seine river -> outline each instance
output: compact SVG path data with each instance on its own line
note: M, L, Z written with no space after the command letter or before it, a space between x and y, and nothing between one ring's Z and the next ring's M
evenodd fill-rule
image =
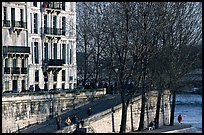
M183 118L182 121L183 123L187 123L191 125L193 127L192 130L194 130L196 132L201 133L202 131L202 95L190 94L177 94L176 99L175 115L174 122L178 122L177 118L179 114L181 114Z

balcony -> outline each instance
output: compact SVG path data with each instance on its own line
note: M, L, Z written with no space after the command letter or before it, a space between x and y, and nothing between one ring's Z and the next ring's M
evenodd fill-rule
M12 27L21 28L27 28L27 23L22 21L13 21L12 19L11 24Z
M10 74L10 67L5 67L4 70L4 74Z
M65 31L63 30L61 29L63 28L53 28L47 27L45 28L41 27L41 32L48 35L65 35Z
M20 46L3 46L3 53L4 55L9 54L13 54L17 53L28 54L30 53L30 47Z
M57 2L43 2L45 3L41 6L44 8L49 11L50 9L59 10L65 10L65 5L62 4L62 2L58 3L60 2L55 3Z
M64 63L65 65L65 60L63 59L49 59L48 64L48 66L63 66Z
M27 74L27 68L21 68L21 74Z
M20 74L20 68L18 67L13 67L15 68L11 68L11 74Z
M10 21L8 20L3 20L3 27L10 27Z

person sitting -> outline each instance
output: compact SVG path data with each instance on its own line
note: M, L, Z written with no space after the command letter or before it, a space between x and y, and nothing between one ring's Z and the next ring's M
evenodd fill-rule
M71 124L71 119L69 117L69 115L65 121L65 125L68 126Z
M153 130L153 121L151 121L149 125L149 130Z

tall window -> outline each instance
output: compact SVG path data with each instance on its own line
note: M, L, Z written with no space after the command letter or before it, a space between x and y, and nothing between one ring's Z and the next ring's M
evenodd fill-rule
M62 17L62 34L65 35L66 25L66 17Z
M57 34L57 32L56 28L57 26L56 27L57 22L57 16L54 16L53 19L53 33L56 34Z
M48 34L47 33L47 15L44 15L44 33Z
M35 62L37 65L39 63L38 54L38 42L34 42L34 52L35 56L34 54Z
M39 71L37 69L35 72L35 81L38 82L39 80Z
M26 67L25 66L25 59L22 59L22 68Z
M37 7L37 2L33 2L33 6Z
M65 70L62 70L62 81L65 81Z
M7 19L7 7L3 7L4 11L3 10L4 14L4 23Z
M34 15L34 33L36 33L37 35L38 31L38 16L36 12Z
M15 59L13 59L13 68L16 68L17 62L17 60Z
M48 61L48 43L44 43L44 48L45 60L46 64Z
M13 28L15 25L15 8L11 8L11 22Z
M7 69L8 65L8 59L6 57L5 62L5 66Z
M62 2L62 10L65 10L65 2Z
M62 44L62 58L64 61L66 65L66 44Z
M69 61L71 65L72 63L72 49L70 49L69 54L70 54L69 58L71 59Z
M54 58L56 61L57 57L57 43L54 43Z
M23 27L23 9L20 9L20 15L21 27Z

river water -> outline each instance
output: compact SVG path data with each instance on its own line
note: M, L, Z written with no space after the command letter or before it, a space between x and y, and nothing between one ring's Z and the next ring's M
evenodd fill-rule
M175 113L174 122L177 123L179 123L178 122L177 118L180 113L182 116L182 123L186 123L191 125L193 127L192 130L196 133L202 133L202 95L190 94L177 94L176 99Z

